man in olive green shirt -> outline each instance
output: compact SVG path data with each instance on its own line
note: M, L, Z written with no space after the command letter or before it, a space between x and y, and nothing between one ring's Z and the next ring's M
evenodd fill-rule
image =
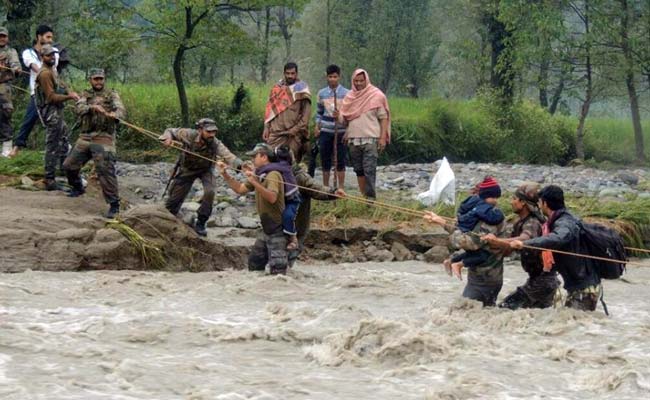
M247 178L247 183L240 183L227 173L225 162L217 162L218 167L224 179L231 189L241 195L255 190L257 212L260 217L262 228L252 249L248 261L248 268L252 271L260 271L269 266L271 274L285 274L288 266L287 240L282 228L282 213L285 207L284 198L284 183L280 172L268 170L268 165L275 160L275 153L269 145L259 142L248 155L253 157L254 171L246 166L242 168Z

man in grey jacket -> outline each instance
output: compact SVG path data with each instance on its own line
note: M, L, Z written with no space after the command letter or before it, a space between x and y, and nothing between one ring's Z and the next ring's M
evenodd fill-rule
M522 249L525 245L573 253L580 253L580 220L565 209L563 189L554 185L548 185L539 192L540 208L547 218L542 236L524 241L515 240L509 244L513 249ZM562 276L568 295L565 305L568 307L588 311L594 311L602 294L602 287L599 276L585 258L557 253L543 252L543 264L544 271L557 271Z

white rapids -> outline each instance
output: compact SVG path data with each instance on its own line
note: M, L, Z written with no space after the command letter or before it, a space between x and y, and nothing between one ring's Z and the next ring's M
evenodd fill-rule
M650 398L650 309L650 268L630 268L624 280L605 281L605 296L611 316L606 318L600 307L594 314L565 309L507 311L499 309L483 309L476 303L459 298L463 284L445 275L439 266L420 262L326 265L301 265L287 276L272 277L244 271L181 273L119 271L3 274L0 278L0 399L266 399L633 399ZM520 267L513 262L506 267L506 280L500 299L526 278Z

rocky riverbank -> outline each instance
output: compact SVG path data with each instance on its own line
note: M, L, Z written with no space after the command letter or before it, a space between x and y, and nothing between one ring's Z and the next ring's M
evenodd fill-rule
M125 236L105 226L106 222L98 216L105 208L95 181L91 180L88 195L77 199L69 199L61 193L0 189L3 207L0 219L3 229L3 242L9 245L1 271L18 271L26 269L65 270L92 269L145 269L151 267ZM196 183L182 209L183 224L165 212L161 205L161 197L172 167L169 163L141 165L120 163L118 167L121 195L127 205L124 222L162 250L161 255L170 261L168 269L206 270L244 267L247 252L254 240L259 220L255 213L253 195L237 196L217 177L217 198L213 215L209 221L207 240L199 238L187 225L191 224L203 193L200 184ZM315 217L303 257L337 263L373 261L378 262L416 260L440 262L447 256L447 235L442 229L414 221L400 223L389 220L347 218L344 223L328 223ZM457 176L457 191L466 191L485 175L494 175L506 191L511 191L523 181L558 184L575 196L588 196L608 201L622 202L631 197L650 198L649 169L599 170L582 166L570 167L485 164L451 164ZM401 200L412 199L417 194L427 190L438 164L399 164L379 168L378 179L379 197ZM345 190L356 194L356 180L352 170L347 170ZM30 188L31 179L19 179L24 188ZM197 249L190 255L180 249Z

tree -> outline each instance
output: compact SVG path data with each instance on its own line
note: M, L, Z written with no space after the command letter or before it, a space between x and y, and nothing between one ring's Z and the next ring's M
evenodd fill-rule
M141 37L146 38L161 52L172 56L172 70L179 98L183 126L189 126L189 109L184 77L184 63L187 53L196 49L208 49L215 40L224 40L224 36L229 36L228 39L232 39L232 25L228 23L233 13L249 12L260 7L262 1L246 0L224 0L220 1L208 0L188 0L180 2L166 2L162 8L159 2L152 0L143 0L134 8L135 27L140 33Z

